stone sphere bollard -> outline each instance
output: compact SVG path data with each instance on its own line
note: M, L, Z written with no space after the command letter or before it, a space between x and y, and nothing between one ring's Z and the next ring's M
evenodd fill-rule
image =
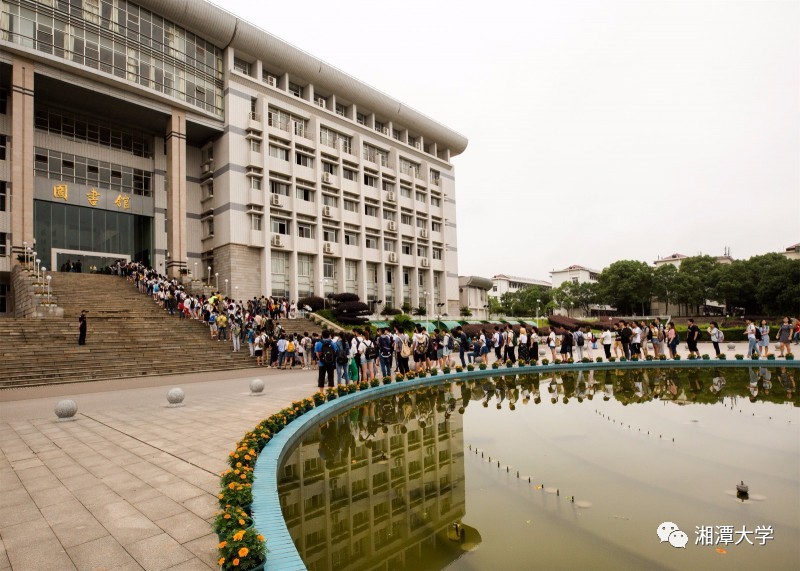
M251 392L249 396L261 396L265 386L264 382L261 378L257 378L250 381L249 386Z
M547 352L544 348L540 348L539 351L539 356L543 356L542 357L546 356Z
M728 343L727 348L730 350L735 350L736 346L734 343Z
M59 422L76 420L74 417L77 412L78 407L75 401L71 400L62 400L57 403L54 410Z
M183 402L185 395L183 389L179 388L173 388L168 391L167 395L167 399L170 407L178 407L183 406Z

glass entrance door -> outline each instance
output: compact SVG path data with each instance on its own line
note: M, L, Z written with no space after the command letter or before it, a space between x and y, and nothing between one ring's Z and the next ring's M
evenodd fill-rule
M54 271L66 271L84 273L106 273L109 267L119 260L121 260L126 263L130 261L130 256L126 255L71 250L53 249L51 259L55 260L56 264L52 269Z

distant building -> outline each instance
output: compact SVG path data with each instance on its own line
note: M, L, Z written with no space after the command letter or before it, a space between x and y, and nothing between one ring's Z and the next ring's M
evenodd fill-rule
M569 281L577 284L586 283L595 283L601 271L578 265L572 265L561 270L554 270L550 273L552 281L552 287L557 288L563 283Z
M685 305L671 304L667 304L656 298L651 298L651 313L655 315L663 315L684 316L694 314L694 308ZM690 257L679 253L674 253L665 257L660 257L652 263L657 268L669 264L679 268L683 260ZM724 313L724 303L712 300L705 300L705 312L720 314ZM719 264L729 264L733 262L729 249L725 248L723 255L713 257Z
M554 287L550 282L529 278L499 274L492 277L492 287L489 296L496 298L500 298L504 293L511 292L513 293L531 286L538 286L546 288Z
M789 259L800 259L800 242L786 248L782 254Z
M472 314L471 317L475 319L488 319L488 295L493 286L493 281L487 278L476 276L459 276L459 303L460 307L467 307Z

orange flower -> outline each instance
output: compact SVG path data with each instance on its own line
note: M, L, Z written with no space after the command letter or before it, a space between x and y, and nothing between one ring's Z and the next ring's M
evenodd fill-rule
M262 534L258 534L257 537L258 540L260 541L264 541L265 538L264 537Z
M241 462L237 462L236 466L239 467L243 466L242 465L242 463Z
M224 519L230 519L231 517L231 515L226 513L224 516Z
M246 547L242 547L238 552L239 557L244 557L249 553L249 549Z
M218 549L222 549L227 545L227 541L223 541L219 543L218 548Z
M236 557L233 561L233 566L238 566L239 564L239 559L237 558Z
M239 519L238 521L240 525L244 525L245 523L246 522L242 519Z
M228 487L230 488L228 489L234 489L235 485L233 482L231 482Z
M241 474L240 477L240 479L246 479L247 475L246 477L246 474Z
M244 530L240 530L233 535L233 540L236 541L241 541L243 537L245 532Z
M249 455L245 455L244 458L249 461L252 458Z
M225 560L224 558L220 558L218 561L218 565L222 566L224 564Z
M224 495L221 493L219 494L218 495L218 499L223 499Z

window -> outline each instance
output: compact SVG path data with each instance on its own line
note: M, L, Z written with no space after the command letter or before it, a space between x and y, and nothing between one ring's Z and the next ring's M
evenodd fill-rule
M298 199L309 202L315 202L314 196L315 192L313 190L299 187L297 187L296 191L296 195Z
M412 255L413 250L413 246L412 243L403 241L401 247L401 253L405 255Z
M296 161L295 159L296 164L313 169L314 161L313 157L304 154L299 152L295 152Z
M408 145L412 146L416 146L417 142L417 138L410 135L408 137Z
M427 220L423 218L417 218L416 223L417 228L421 229L425 229L427 226Z
M323 241L328 242L338 242L338 230L333 228L323 227Z
M249 76L251 67L250 63L244 60L238 58L234 58L234 70Z
M290 221L285 219L272 217L271 220L271 231L276 234L289 235L290 231Z
M302 223L298 222L297 226L298 230L298 236L301 238L305 238L314 239L314 226L310 224Z
M376 120L374 126L374 130L379 132L383 132L385 127L385 123Z
M359 246L359 234L356 232L346 230L344 233L344 239L345 245L355 246Z
M388 210L384 210L383 213L383 219L386 220L391 221L395 221L396 219L396 213L393 211Z
M345 167L344 169L343 167L343 177L348 180L355 181L357 181L358 174L357 171L350 169Z
M384 180L382 183L382 187L384 191L389 192L394 191L395 187L394 183Z
M293 95L299 98L303 98L304 87L294 83L290 82L289 85L289 92Z
M400 158L400 169L401 173L411 176L416 177L418 176L420 165L418 164L403 158Z
M361 125L366 125L367 123L367 118L366 114L359 112L357 112L356 119L357 123Z
M8 210L8 181L0 181L0 212L4 212Z
M376 176L370 175L365 173L364 176L364 184L367 186L373 187L377 187L378 179Z
M214 225L213 216L208 218L203 221L203 238L209 238L214 236Z
M440 232L442 231L442 227L441 222L432 221L431 226L432 233L433 232Z
M290 184L273 180L270 180L270 192L273 194L279 194L287 197L290 195L289 190L289 185Z
M346 116L346 111L347 109L345 105L338 103L337 102L335 110L336 114L342 116Z
M250 183L250 188L254 190L261 190L262 186L261 181L261 179L256 177L249 177Z
M409 187L403 186L401 185L400 189L400 193L402 197L407 198L411 198L411 188Z
M422 257L427 257L428 253L428 249L427 246L421 245L417 245L417 256Z
M439 186L440 184L440 173L439 171L434 169L430 169L430 183Z
M332 176L336 176L337 172L337 165L326 161L322 161L322 168L323 172L327 173Z
M415 195L415 197L417 201L425 203L426 201L426 196L424 193L420 192L416 192Z
M438 247L433 247L432 250L432 258L436 260L441 260L442 258L442 248Z
M0 257L8 256L8 251L6 246L8 239L8 234L4 232L0 232Z
M401 141L402 137L402 132L399 130L393 128L392 131L392 136L395 140L400 141Z
M250 214L251 224L251 229L257 231L262 231L262 214L252 213Z
M0 135L0 160L6 160L7 137L7 135Z
M397 251L396 250L396 241L394 240L384 239L384 251L393 252Z
M401 223L407 225L413 225L413 216L410 214L402 213L401 216Z
M358 203L355 201L346 199L342 202L344 202L344 210L352 212L358 212Z
M271 145L270 144L269 151L270 156L284 161L289 161L289 153L288 149Z
M366 248L371 249L377 249L378 247L378 238L374 236L368 235L366 237L365 244Z
M253 139L252 139L248 142L250 142L250 150L254 152L260 152L261 150L261 142L257 140Z
M335 208L338 207L339 201L338 197L322 193L322 197L323 205Z
M365 204L365 214L366 216L377 217L378 215L378 208L375 206L369 204Z
M431 196L431 206L436 207L440 207L441 205L441 201L439 197Z

